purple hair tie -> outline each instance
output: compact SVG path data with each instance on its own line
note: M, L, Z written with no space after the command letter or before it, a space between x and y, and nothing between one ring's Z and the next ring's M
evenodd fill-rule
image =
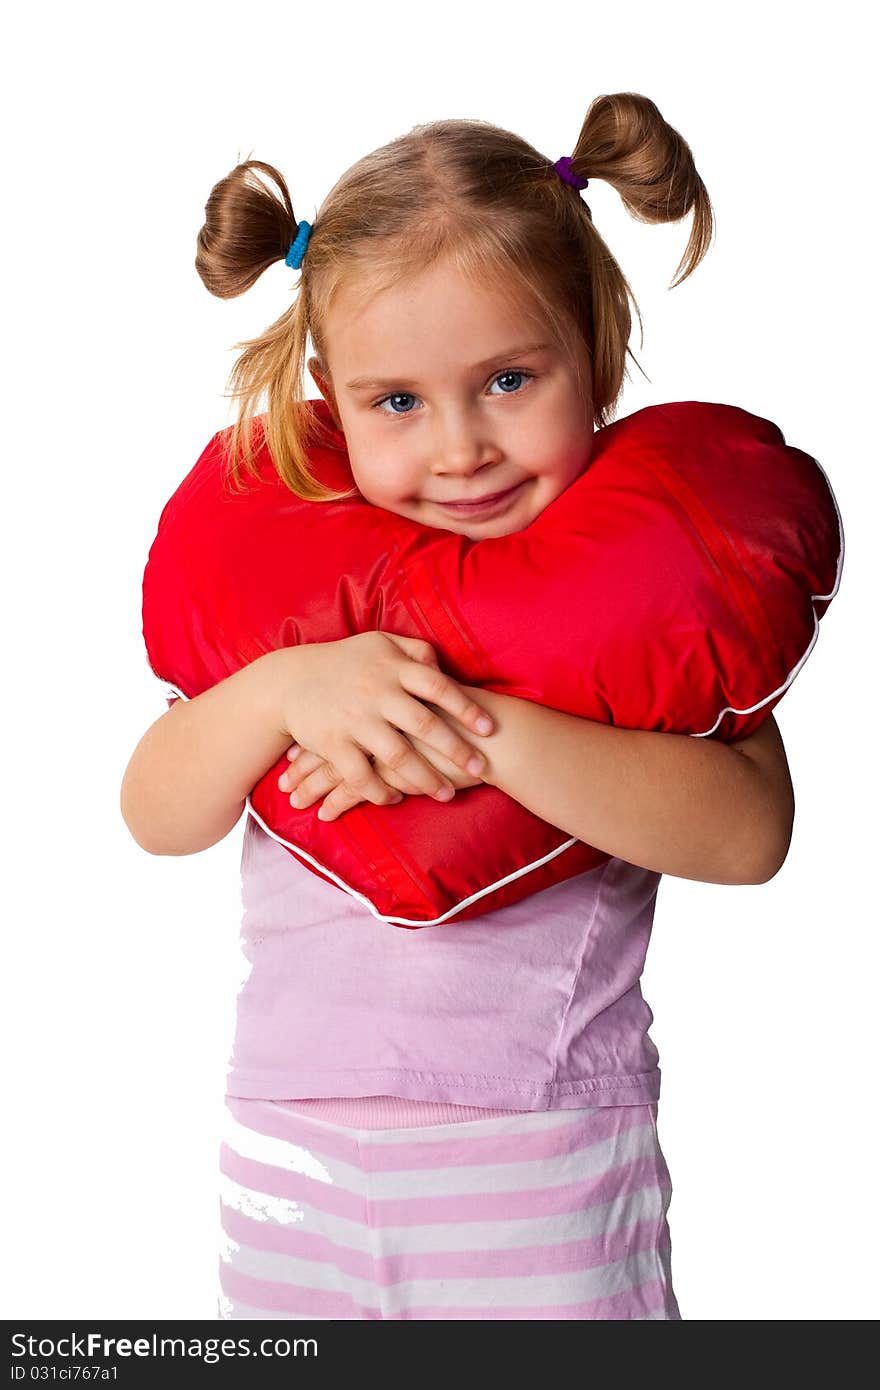
M578 190L582 190L588 186L589 180L582 179L571 170L571 157L565 156L557 160L554 166L555 170L563 180L571 186Z

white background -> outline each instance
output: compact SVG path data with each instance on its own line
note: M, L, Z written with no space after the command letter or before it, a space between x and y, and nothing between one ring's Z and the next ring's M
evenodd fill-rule
M260 333L288 307L298 276L279 262L239 301L212 299L192 266L207 194L241 157L264 158L285 173L298 217L310 220L331 185L356 158L423 121L447 116L482 118L517 131L553 159L571 150L592 97L628 89L647 94L690 144L718 218L710 255L682 287L668 291L691 223L653 228L630 219L613 189L594 180L587 195L598 228L632 284L646 329L630 343L649 380L633 369L618 414L680 398L734 403L770 419L826 468L843 515L847 542L843 580L808 663L776 711L792 769L798 811L788 862L768 885L726 887L664 877L644 982L663 1070L660 1135L675 1186L670 1211L675 1285L685 1320L872 1319L876 1232L876 731L877 534L875 184L877 130L864 7L740 4L733 11L689 4L361 6L214 4L41 6L6 20L5 109L3 586L5 778L3 1316L28 1318L216 1317L220 1107L238 978L239 858L243 821L220 845L190 858L152 858L133 842L119 813L119 783L137 740L166 707L141 645L139 584L161 508L215 430L233 419L223 395L237 342Z

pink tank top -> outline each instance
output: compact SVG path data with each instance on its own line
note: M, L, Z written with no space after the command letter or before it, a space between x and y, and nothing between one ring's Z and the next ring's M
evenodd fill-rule
M647 1032L654 1019L639 986L650 936L660 875L617 859L504 908L464 921L411 931L379 921L360 902L312 872L247 816L241 858L242 925L240 943L251 968L240 992L226 1088L228 1096L301 1101L304 1109L327 1120L373 1127L437 1123L502 1113L652 1102L660 1096L658 1053Z

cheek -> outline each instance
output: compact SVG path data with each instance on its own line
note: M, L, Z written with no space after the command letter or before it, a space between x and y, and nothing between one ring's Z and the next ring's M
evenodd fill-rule
M363 497L373 505L388 510L396 511L417 496L420 482L415 470L397 464L386 456L380 468L375 465L364 467L352 465L352 470L356 484Z
M388 429L365 432L357 439L349 438L349 457L355 482L364 498L372 504L388 510L401 511L408 503L411 507L422 491L427 470L417 458L414 444L401 437L396 438L393 425ZM404 425L399 429L400 437L408 433Z
M568 440L557 441L555 448L552 441L547 441L545 449L533 452L530 457L533 474L536 481L537 494L545 505L559 496L582 474L587 464L587 457L583 439L576 441Z

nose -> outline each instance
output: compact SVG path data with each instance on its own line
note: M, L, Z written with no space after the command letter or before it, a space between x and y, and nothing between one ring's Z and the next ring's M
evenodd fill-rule
M465 477L475 474L488 466L497 464L503 456L502 451L491 438L484 421L475 420L466 414L462 413L446 421L439 432L432 471L437 474Z

